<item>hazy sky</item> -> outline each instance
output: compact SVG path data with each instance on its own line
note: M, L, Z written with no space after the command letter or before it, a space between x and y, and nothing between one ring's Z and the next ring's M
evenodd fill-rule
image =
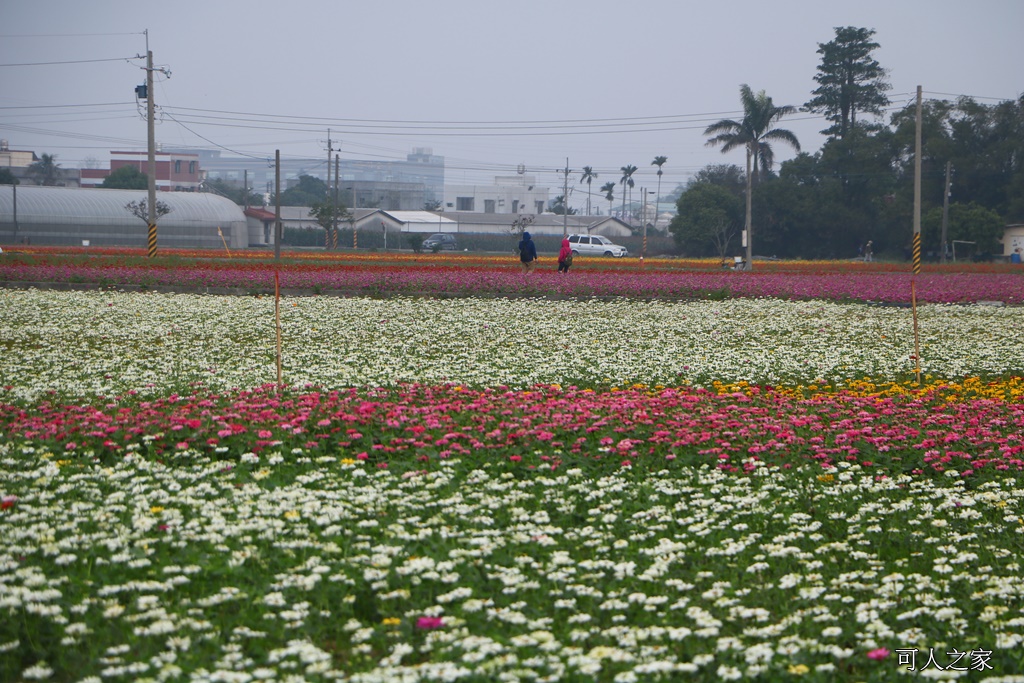
M402 160L416 146L446 157L448 183L485 182L522 164L544 185L559 186L566 159L576 181L581 167L589 164L600 174L593 187L621 178L620 166L634 164L637 188L657 185L653 157L665 155L663 193L708 163L745 163L742 150L726 154L705 145L704 127L718 119L739 117L739 84L766 90L777 105L804 105L815 85L818 44L834 39L834 26L875 28L876 58L888 71L894 107L910 103L919 84L927 97L973 96L988 104L1024 93L1024 0L799 0L708 2L645 0L629 3L604 0L425 0L246 2L223 0L159 2L97 0L89 2L0 0L0 135L14 148L56 154L62 166L79 166L91 158L107 167L110 150L146 150L146 125L135 102L134 87L144 81L143 61L126 59L146 52L146 29L156 64L172 71L169 80L158 73L155 100L162 113L156 140L164 146L219 147L259 157L326 157L327 129L343 158ZM806 152L820 149L825 122L812 114L796 114L779 124L797 134ZM575 190L571 205L585 205L585 190ZM794 156L788 148L776 147L777 162Z

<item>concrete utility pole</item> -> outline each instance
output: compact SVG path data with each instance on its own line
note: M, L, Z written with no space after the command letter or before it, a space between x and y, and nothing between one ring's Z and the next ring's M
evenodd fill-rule
M280 262L282 233L280 194L280 152L279 149L275 151L275 244L275 261Z
M340 206L338 194L339 190L338 184L339 172L339 154L335 153L335 167L333 203L332 218L332 248L336 250L338 245L337 209Z
M327 164L327 193L330 202L331 195L330 191L331 185L331 177L332 143L330 136L330 129L328 129L328 133ZM331 246L331 228L332 223L325 227L326 234L325 237L325 249L329 250ZM334 207L332 202L330 206L331 214L333 214Z
M148 28L147 31L147 62L146 69L147 99L147 126L148 148L148 254L150 258L155 257L157 252L157 218L156 195L155 129L155 118L152 51L148 50Z
M947 161L945 175L945 185L941 228L940 247L941 253L940 262L946 264L946 248L947 240L948 218L949 201L951 185L951 162Z
M568 184L567 184L570 171L568 164L568 157L566 160L566 166L564 170L563 204L563 238L567 237L567 228L568 204Z

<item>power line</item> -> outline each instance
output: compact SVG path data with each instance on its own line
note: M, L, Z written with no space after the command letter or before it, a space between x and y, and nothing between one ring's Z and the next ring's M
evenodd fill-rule
M46 62L18 63L0 64L0 67L12 67L35 66L51 65L72 64L79 64L103 62L128 61L142 58L137 55L132 57L102 59L80 60L71 60Z

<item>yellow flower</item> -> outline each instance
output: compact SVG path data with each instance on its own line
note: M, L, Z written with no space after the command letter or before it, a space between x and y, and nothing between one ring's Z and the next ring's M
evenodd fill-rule
M301 517L300 513L296 510L290 510L284 513L284 517L287 519L297 519Z
M161 506L152 506L150 509L151 514L158 514L162 512L165 508Z
M397 626L401 623L401 619L396 617L387 617L382 620L382 624L385 626Z
M826 473L824 474L818 475L817 479L822 482L828 483L834 481L834 475Z
M795 675L803 675L808 674L810 670L808 666L803 664L798 664L794 665L790 665L788 668L789 673Z

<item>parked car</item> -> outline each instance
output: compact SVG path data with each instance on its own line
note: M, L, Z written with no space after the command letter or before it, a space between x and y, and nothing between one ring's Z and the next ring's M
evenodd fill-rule
M431 251L444 250L457 250L457 243L454 235L441 233L432 235L422 242L423 249Z
M615 257L622 257L628 255L628 251L625 247L615 244L605 237L600 235L585 235L573 234L568 237L571 249L574 256L579 255L599 255Z

